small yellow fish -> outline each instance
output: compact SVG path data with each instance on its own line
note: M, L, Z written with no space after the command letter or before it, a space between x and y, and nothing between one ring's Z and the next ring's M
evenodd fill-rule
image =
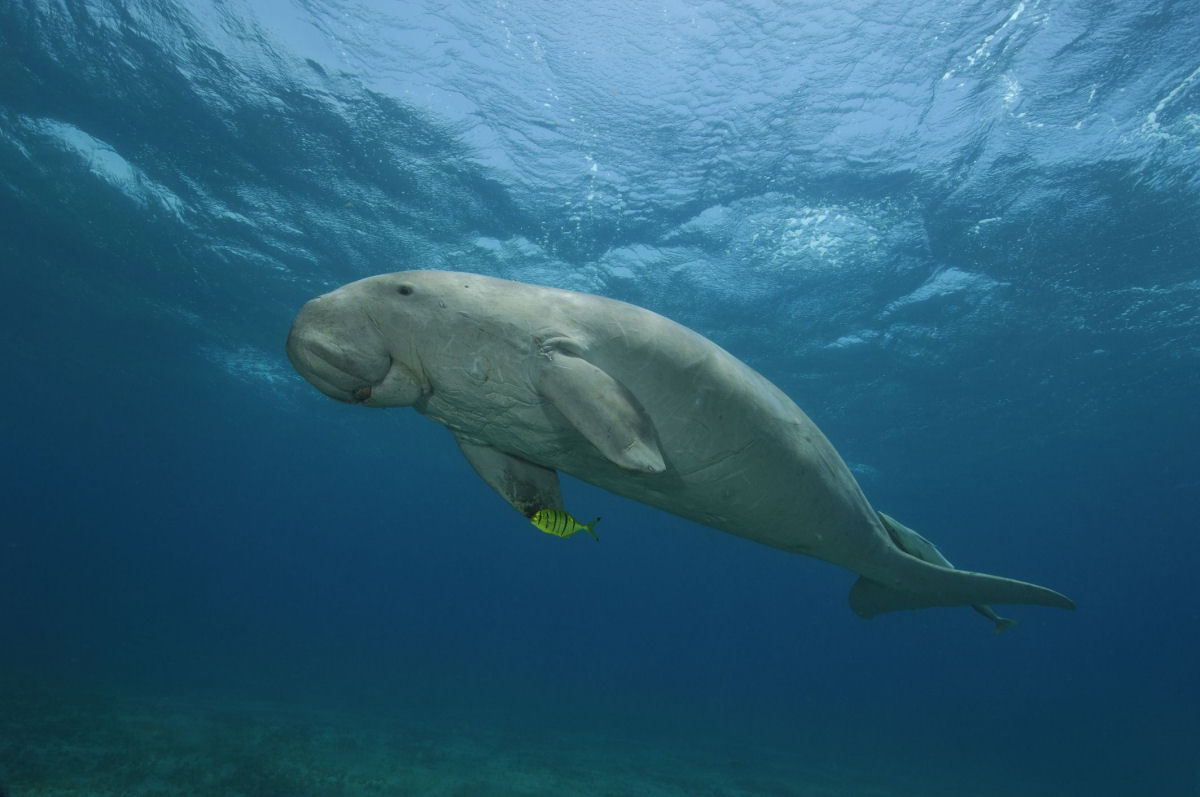
M571 515L565 511L552 509L540 509L530 519L531 523L540 530L549 534L565 538L570 536L581 530L586 530L592 537L599 541L592 528L600 521L599 517L588 524L581 524Z

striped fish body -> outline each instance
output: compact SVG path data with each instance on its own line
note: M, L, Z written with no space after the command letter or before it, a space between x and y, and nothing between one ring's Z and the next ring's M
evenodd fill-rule
M587 524L581 524L571 515L563 510L543 509L536 512L530 519L531 523L540 530L548 534L564 538L569 537L581 530L586 530L593 538L598 540L592 528L599 522L600 517Z

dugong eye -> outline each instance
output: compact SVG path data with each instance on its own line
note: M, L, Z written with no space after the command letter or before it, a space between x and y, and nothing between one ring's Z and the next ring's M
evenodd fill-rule
M397 288L397 292L401 295L406 296L411 295L414 291L413 287L408 284L402 284Z

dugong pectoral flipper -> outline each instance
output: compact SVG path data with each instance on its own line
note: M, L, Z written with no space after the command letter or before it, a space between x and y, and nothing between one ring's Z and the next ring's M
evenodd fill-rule
M563 506L557 471L532 463L489 446L470 442L455 434L455 439L468 462L481 478L521 514L530 519L540 509L562 510Z
M665 467L662 454L655 439L653 424L642 406L627 388L608 373L579 356L563 349L563 341L556 340L542 345L538 390L576 429L612 463L628 470L649 473L663 473Z
M921 535L885 513L877 512L892 541L905 552L929 563L953 569L953 564L943 555L936 545ZM1015 620L1001 617L986 604L977 604L972 606L974 610L994 623L996 632L999 633L1017 624Z

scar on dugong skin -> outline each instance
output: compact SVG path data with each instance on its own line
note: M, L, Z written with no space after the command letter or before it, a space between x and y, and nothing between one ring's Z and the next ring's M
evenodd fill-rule
M864 619L895 610L943 606L973 606L1002 628L1012 622L996 616L986 604L1033 604L1073 610L1075 604L1058 592L1026 582L953 568L932 543L872 508L840 456L804 412L768 380L706 338L651 311L603 297L463 273L412 271L366 278L309 301L297 314L287 342L287 353L296 370L321 392L340 401L375 407L410 407L450 429L471 466L501 497L527 518L540 509L563 509L557 474L559 470L612 492L762 544L832 562L860 574L850 593L851 608Z

